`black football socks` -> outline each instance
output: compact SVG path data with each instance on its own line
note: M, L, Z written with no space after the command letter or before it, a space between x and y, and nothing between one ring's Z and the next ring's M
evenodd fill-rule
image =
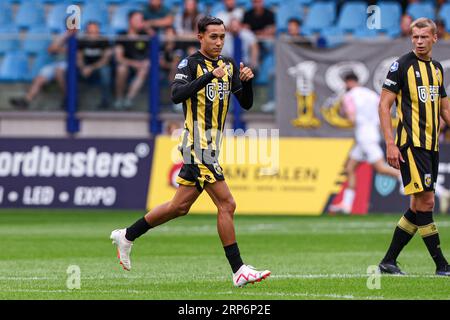
M417 211L417 224L419 232L428 250L436 265L437 271L447 267L448 263L443 254L440 247L440 242L438 230L433 220L432 212L425 212Z
M144 234L151 228L152 228L147 222L143 216L142 218L138 220L132 225L126 229L126 231L125 238L130 241L134 241L137 238Z
M235 273L240 269L240 268L243 264L243 262L241 258L239 249L237 243L235 243L224 247L225 253L234 274Z
M417 214L410 209L408 209L404 215L400 219L395 229L392 241L388 250L382 262L396 262L396 260L401 251L408 243L412 238L418 229L417 224Z

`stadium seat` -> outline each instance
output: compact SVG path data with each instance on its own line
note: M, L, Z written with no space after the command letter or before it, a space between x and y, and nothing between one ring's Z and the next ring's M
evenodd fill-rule
M139 4L144 5L142 4L147 4L148 2L148 0L129 0L125 2L129 4L133 3L136 4L136 3ZM167 2L165 0L164 5L168 6Z
M443 20L445 24L447 32L450 32L450 2L446 2L448 3L443 4L440 11L439 12L439 18Z
M354 38L359 39L369 39L376 38L379 34L377 29L369 29L365 26L363 27L358 29L353 32L353 34Z
M28 54L36 55L42 52L46 51L52 40L50 30L45 26L41 27L35 27L29 30L24 39L22 45L23 50Z
M67 15L66 11L67 7L65 4L56 4L56 5L52 7L48 15L47 20L47 26L50 30L51 32L60 33L65 30L66 26L65 25L65 19Z
M303 7L295 1L288 1L280 4L275 14L277 32L285 32L287 29L288 20L292 18L296 18L303 21Z
M270 80L270 75L274 73L275 63L275 58L274 54L270 53L264 57L262 62L261 63L257 76L255 80L255 84L260 85L265 85L269 84Z
M385 1L387 2L381 2L377 4L379 6L381 14L381 27L380 32L388 33L391 29L400 29L399 24L401 19L402 11L401 5L396 2Z
M0 2L0 26L9 25L13 23L13 19L12 18L13 16L10 4L6 2Z
M414 19L421 18L419 17L424 17L429 18L433 20L435 19L435 8L433 4L431 3L426 2L424 3L412 3L407 7L406 12L408 14Z
M31 71L27 77L25 77L25 80L31 80L35 78L38 74L42 67L52 62L53 60L51 56L45 51L46 52L42 52L36 56L31 64Z
M363 27L367 19L367 14L366 12L367 8L367 4L363 2L345 2L342 8L337 22L337 26L342 30L348 32L352 32Z
M225 6L224 6L223 2L218 2L214 4L213 3L210 13L213 16L215 16L220 12L225 10Z
M130 11L137 10L141 7L138 4L134 3L127 3L118 6L112 16L110 25L112 29L113 32L116 33L125 32L128 28L128 15Z
M113 4L117 5L122 4L130 1L124 0L105 0L105 3L110 4L110 5Z
M5 54L6 52L15 50L19 49L19 31L17 27L13 25L0 25L0 54Z
M6 53L4 58L0 66L0 81L18 81L25 80L28 73L28 60L26 54L22 51L11 51Z
M45 12L43 7L41 3L33 1L23 1L18 10L16 15L15 22L18 27L22 29L27 29L33 26L40 25L45 25Z
M94 21L98 23L102 28L106 28L109 24L108 10L106 5L104 3L90 2L83 7L83 13L81 17L81 24L83 31L88 23Z
M334 23L336 14L336 2L313 2L307 15L303 27L305 34L308 34L312 32L320 32L321 30L330 26Z

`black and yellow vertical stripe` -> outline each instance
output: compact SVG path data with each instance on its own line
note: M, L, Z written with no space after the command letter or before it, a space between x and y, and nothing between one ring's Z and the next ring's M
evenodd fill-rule
M399 124L397 128L396 142L398 146L403 146L408 142L414 146L433 151L438 151L439 124L440 102L439 89L442 85L442 71L434 65L432 61L424 61L420 60L413 54L409 60L405 62L405 72L403 75L406 82L397 95L397 101L399 120Z

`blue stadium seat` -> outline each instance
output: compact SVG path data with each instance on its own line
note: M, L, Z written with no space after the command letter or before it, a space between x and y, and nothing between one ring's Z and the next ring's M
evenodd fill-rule
M433 4L431 3L426 2L424 3L412 3L407 7L406 12L408 14L414 19L421 18L419 17L424 17L429 18L434 20L435 18L435 8Z
M376 38L379 34L377 29L368 29L366 26L356 30L353 32L353 36L357 39L369 39Z
M127 0L126 3L131 4L129 3L133 3L142 4L140 5L148 4L148 0ZM168 6L169 5L165 2L167 1L164 1L164 5Z
M22 51L11 51L6 53L4 58L0 66L0 80L5 81L18 81L25 80L28 73L28 59L26 54Z
M218 2L214 4L213 3L210 13L213 16L215 16L220 12L225 10L225 6L224 6L223 2Z
M88 22L96 21L102 28L108 27L109 23L108 11L107 7L104 3L90 2L83 7L83 12L81 18L81 24L83 31L86 26Z
M67 5L65 4L56 4L56 5L52 7L48 15L46 24L48 28L49 28L51 32L59 33L63 32L66 28L65 21L66 16L67 18L66 8L67 10Z
M41 69L46 65L54 61L53 60L53 59L51 55L50 55L45 51L46 52L42 52L35 57L31 65L31 71L29 74L25 79L26 80L31 80L35 78L38 74Z
M15 50L19 49L19 31L17 27L13 25L0 25L0 54L5 54L6 52Z
M48 47L51 43L52 39L50 30L45 26L41 27L35 27L29 30L24 39L22 45L22 49L28 54L36 55L42 52L46 52Z
M276 0L265 0L264 3L265 7L269 8L274 7L279 7L284 3L288 2L290 1ZM299 1L295 1L297 5L298 3L299 5Z
M130 1L124 0L106 0L104 1L108 4L113 4L117 5L122 4Z
M341 29L347 32L352 32L365 26L367 18L367 12L366 14L367 7L367 3L361 2L345 2L342 8L337 22L337 26Z
M0 2L0 26L9 25L13 23L13 19L12 18L13 16L10 4L6 2Z
M440 11L439 12L439 18L443 20L447 31L450 32L450 2L446 2L448 3L443 4Z
M45 25L45 12L43 7L41 3L33 1L23 1L18 10L16 15L15 22L18 27L23 29L27 29L33 26L40 25Z
M309 34L312 32L318 32L321 30L330 26L334 23L336 15L336 2L313 2L307 15L303 27L305 34Z
M123 4L118 6L113 14L112 18L111 19L111 27L114 33L125 32L128 28L128 13L134 10L137 10L141 7L135 3L126 3L128 4Z
M401 5L397 2L385 1L377 3L380 9L381 15L381 29L378 31L387 33L391 30L400 28L399 24L401 19L402 11Z
M265 85L269 84L270 80L270 75L274 73L275 63L275 58L274 54L271 53L266 55L261 63L260 68L258 72L258 74L255 80L255 84L260 85Z
M303 7L295 1L288 1L280 4L280 5L275 14L277 32L284 32L287 30L288 20L292 18L296 18L301 21L303 18Z

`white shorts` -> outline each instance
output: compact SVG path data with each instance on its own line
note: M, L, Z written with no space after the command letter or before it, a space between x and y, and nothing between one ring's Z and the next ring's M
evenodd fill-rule
M361 144L355 144L350 153L350 158L355 160L359 162L366 161L371 164L375 163L379 160L384 158L383 152L379 144L375 142L370 143Z
M40 76L44 77L47 81L51 81L55 78L56 70L60 69L64 71L67 69L67 62L65 61L57 61L59 62L54 62L44 66L39 72L39 76Z

